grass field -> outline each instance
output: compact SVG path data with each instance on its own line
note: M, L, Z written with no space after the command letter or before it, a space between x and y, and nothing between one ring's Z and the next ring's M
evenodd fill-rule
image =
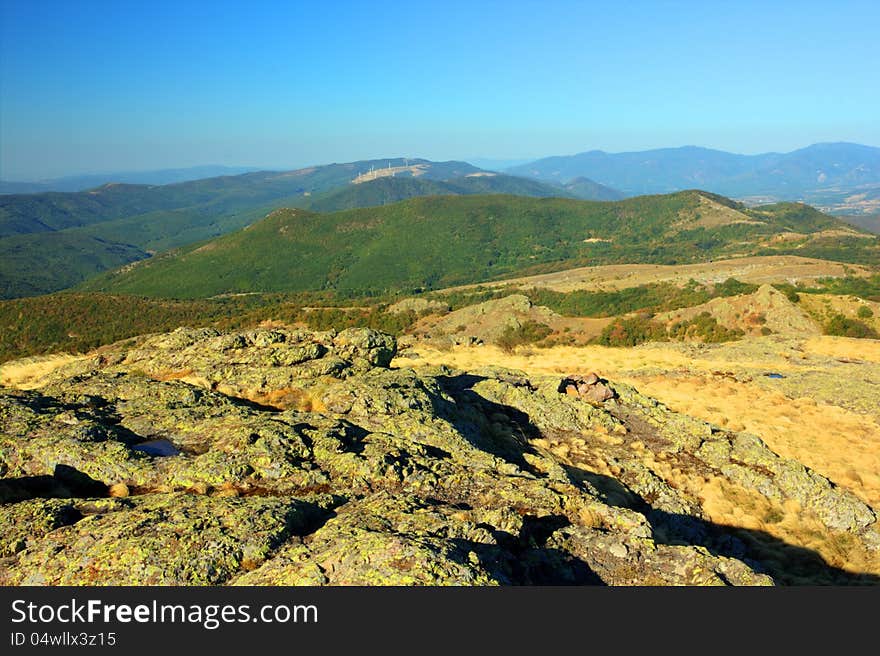
M412 348L419 358L399 357L393 365L417 367L436 363L471 370L484 366L503 366L533 374L567 375L594 372L611 380L628 383L674 410L694 416L731 431L744 431L757 435L776 453L800 462L848 490L876 509L880 504L880 406L880 341L821 336L800 340L767 337L711 346L665 343L629 348L584 347L520 348L511 354L493 346L466 347L438 350L421 345ZM634 444L645 467L700 500L704 515L716 524L757 531L795 546L814 550L828 562L849 571L880 573L880 557L843 535L830 534L793 502L777 503L733 483L722 476L696 476L670 464L661 455ZM563 461L610 477L618 474L614 464L597 458L577 436L562 436L543 444ZM774 558L784 558L768 544L766 552ZM770 372L784 378L767 377Z

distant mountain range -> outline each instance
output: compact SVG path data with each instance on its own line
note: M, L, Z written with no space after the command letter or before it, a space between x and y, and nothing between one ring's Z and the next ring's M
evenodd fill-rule
M21 182L0 180L0 194L40 193L45 192L73 192L91 189L110 183L161 185L202 179L212 177L235 175L260 170L254 167L233 167L214 165L206 165L193 167L144 171L100 173L68 176L45 180Z
M395 169L395 176L445 180L484 170L531 178L562 187L575 184L579 177L612 189L611 195L628 196L672 192L687 189L701 189L737 198L757 197L761 200L800 200L841 205L841 213L871 213L878 210L845 203L844 195L867 194L874 199L880 198L880 148L841 142L816 144L788 153L771 153L744 155L693 146L618 153L595 150L568 156L552 156L533 161L479 158L469 162L432 162L425 171L418 168L429 160L395 158L316 166L287 173L301 173L305 179L302 191L323 191L346 183L372 168L380 174L389 167ZM14 194L89 190L111 183L162 185L256 172L252 167L201 166L187 168L68 176L44 181L22 182L0 181L0 194ZM309 183L319 180L329 183L310 190Z
M36 295L68 288L97 273L146 258L155 253L218 237L254 223L275 209L286 207L328 212L387 205L415 197L490 194L614 201L629 196L698 188L736 197L751 205L801 199L824 210L841 214L860 215L876 214L880 208L880 149L850 144L818 144L792 153L746 156L693 147L615 154L596 151L573 156L549 158L509 169L507 173L490 172L463 161L434 162L423 159L392 158L315 166L293 171L256 171L160 185L117 182L77 192L50 192L0 195L0 298ZM153 172L168 177L205 173L205 168ZM876 230L876 221L854 220L857 225Z
M842 202L845 196L880 190L880 148L848 143L821 143L788 153L770 153L755 155L743 155L692 146L623 153L608 153L596 150L569 156L550 157L507 169L506 173L534 178L549 183L566 184L582 176L630 195L665 193L696 188L738 198L761 196L765 200L808 200L826 195Z
M748 254L795 254L857 262L880 260L879 240L805 205L788 203L752 208L706 192L688 191L669 195L637 197L611 203L504 195L439 196L416 198L389 205L320 214L301 209L280 209L244 229L210 241L183 247L88 280L81 290L177 298L194 298L233 293L327 291L350 297L434 289L510 276L561 270L578 266L629 262L671 264L703 261Z
M222 235L252 223L278 207L299 207L325 212L392 203L412 197L434 195L505 194L540 197L553 196L599 198L614 197L614 192L582 180L568 189L534 180L484 171L464 162L433 162L422 159L395 158L318 166L287 172L256 172L164 185L107 184L87 191L0 195L0 298L34 295L64 289L100 271L148 257L153 253Z

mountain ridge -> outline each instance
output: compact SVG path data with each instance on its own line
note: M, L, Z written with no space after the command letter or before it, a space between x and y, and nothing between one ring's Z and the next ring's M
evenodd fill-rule
M798 200L803 193L822 187L845 184L850 186L867 183L880 183L880 148L847 142L822 142L786 153L772 152L748 155L695 146L612 153L599 150L586 151L572 155L547 157L525 165L508 168L506 172L516 175L527 175L545 181L565 182L581 175L629 194L666 193L695 186L729 196L743 196L772 193L778 194L780 200Z
M392 158L312 167L285 172L258 171L165 185L135 185L127 183L108 183L87 191L0 195L0 299L54 292L75 285L88 276L175 247L219 236L249 224L280 206L306 207L319 197L339 191L349 199L337 198L340 208L359 206L371 202L387 202L427 192L411 191L396 197L369 199L370 184L352 185L353 179L382 167L410 164L418 175L396 176L399 185L426 186L432 194L443 188L442 182L482 171L464 162L432 162L421 159ZM551 191L538 182L525 179L514 182L508 175L498 179L509 186L488 190L545 195L567 195L563 190ZM473 193L479 189L452 189L456 193ZM477 188L482 183L476 179L466 184Z
M742 254L779 254L796 250L803 255L832 252L854 260L877 260L877 238L804 205L780 204L753 209L706 192L690 191L662 196L647 196L612 202L491 195L422 197L383 206L320 214L298 209L280 209L240 231L139 262L123 271L106 273L82 285L81 289L173 297L203 297L226 293L326 290L352 295L435 288L491 280L546 267L559 269L585 265L629 262L678 263Z

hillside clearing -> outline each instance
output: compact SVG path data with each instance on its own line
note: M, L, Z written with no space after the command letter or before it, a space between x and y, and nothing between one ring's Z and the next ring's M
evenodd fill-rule
M580 290L614 290L654 283L667 282L674 284L683 284L693 279L701 283L721 282L730 278L756 284L788 282L792 284L800 281L809 282L825 277L866 276L872 273L868 267L790 255L776 256L753 256L702 263L675 265L647 264L622 264L581 267L557 272L470 285L459 286L442 291L454 291L472 289L478 286L491 288L509 285L521 288L542 287L561 292Z

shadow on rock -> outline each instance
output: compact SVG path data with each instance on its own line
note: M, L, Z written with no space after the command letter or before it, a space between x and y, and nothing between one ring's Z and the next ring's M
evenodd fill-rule
M0 479L0 503L10 503L37 498L86 498L107 497L109 488L103 483L92 478L73 467L59 463L55 468L53 475L42 475L4 479Z
M454 403L440 397L432 397L435 414L453 425L458 432L474 446L538 477L546 476L526 461L524 454L538 455L528 441L541 437L540 431L530 420L527 414L515 408L490 401L473 391L471 386L487 378L469 374L452 376L438 376L437 380L443 391L453 399Z
M571 525L566 517L559 515L539 517L526 515L518 536L487 525L483 527L491 532L497 544L491 545L460 539L453 540L457 550L450 557L464 564L475 559L500 585L541 585L548 586L571 585L606 585L586 562L566 551L545 546L547 541L556 530Z
M659 544L703 547L714 555L735 558L746 563L758 572L769 575L779 584L848 585L880 585L880 576L869 573L853 573L829 564L817 551L786 542L764 531L721 525L695 516L667 512L653 507L647 501L614 478L573 467L565 467L574 482L587 482L598 491L603 501L611 505L628 508L645 515L651 525L655 541Z

